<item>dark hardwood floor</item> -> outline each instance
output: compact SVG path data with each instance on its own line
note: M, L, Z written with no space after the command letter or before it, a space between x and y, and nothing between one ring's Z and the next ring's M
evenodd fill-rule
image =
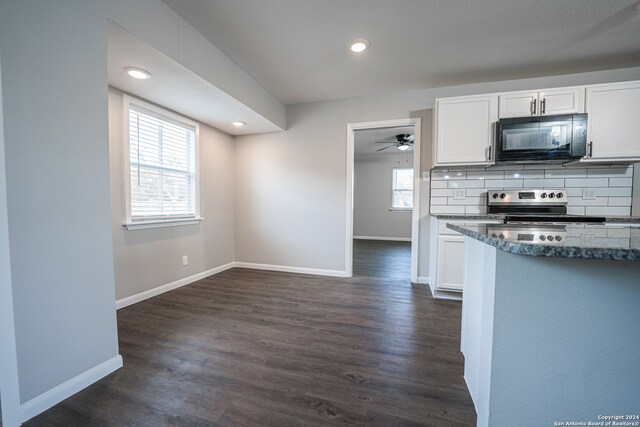
M424 426L475 425L475 411L463 379L463 360L459 351L460 303L432 299L427 285L411 285L409 243L354 241L354 278L347 279L242 269L232 269L118 311L120 351L124 359L124 367L25 424L31 426L320 426L349 424L367 426Z

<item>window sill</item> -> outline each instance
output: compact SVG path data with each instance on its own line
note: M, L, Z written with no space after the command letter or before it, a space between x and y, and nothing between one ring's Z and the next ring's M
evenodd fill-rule
M392 208L388 210L392 212L410 212L414 209L410 208Z
M164 220L142 221L136 222L124 223L123 225L128 231L135 230L148 229L169 227L191 225L197 225L205 218L199 217L196 218L190 218L178 219Z

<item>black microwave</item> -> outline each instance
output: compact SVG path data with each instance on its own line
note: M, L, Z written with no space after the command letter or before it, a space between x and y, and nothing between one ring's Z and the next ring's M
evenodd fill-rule
M568 114L558 115L500 119L497 123L496 128L496 163L562 162L566 162L579 159L586 155L587 141L587 114Z

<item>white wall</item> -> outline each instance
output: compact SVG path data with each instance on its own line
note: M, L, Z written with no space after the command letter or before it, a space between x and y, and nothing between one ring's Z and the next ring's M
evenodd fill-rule
M429 90L423 90L288 106L287 111L288 130L282 133L238 137L237 157L236 254L238 260L251 262L345 271L345 232L346 133L346 123L352 123L405 118L422 110L432 108L437 97L484 93L640 79L640 67L618 70L469 85Z
M9 427L20 425L20 404L15 339L15 333L12 284L11 280L10 255L7 210L5 161L5 154L1 75L0 70L0 424Z
M206 125L200 124L199 166L200 180L200 202L201 216L205 218L199 225L195 225L139 230L126 230L122 225L125 218L125 208L123 158L123 96L120 90L109 88L109 138L111 181L111 205L116 291L116 298L120 300L226 264L234 261L234 153L233 138L229 135ZM182 267L182 255L188 255L189 265Z
M51 2L29 1L0 3L0 46L2 57L8 219L21 402L25 403L88 370L118 357L116 325L112 241L111 235L107 128L106 15L100 2L68 1Z
M354 209L353 213L354 219L354 237L369 237L411 239L411 211L391 211L391 196L392 176L394 168L413 168L413 153L402 153L398 154L363 154L355 156L354 167Z

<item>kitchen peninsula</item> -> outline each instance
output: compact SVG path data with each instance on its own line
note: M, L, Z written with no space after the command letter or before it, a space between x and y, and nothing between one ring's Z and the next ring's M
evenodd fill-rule
M598 415L640 415L640 228L621 225L563 225L563 244L534 244L514 225L447 224L447 227L465 235L465 258L461 349L465 357L465 379L477 410L477 426L552 425L556 422L598 422Z

